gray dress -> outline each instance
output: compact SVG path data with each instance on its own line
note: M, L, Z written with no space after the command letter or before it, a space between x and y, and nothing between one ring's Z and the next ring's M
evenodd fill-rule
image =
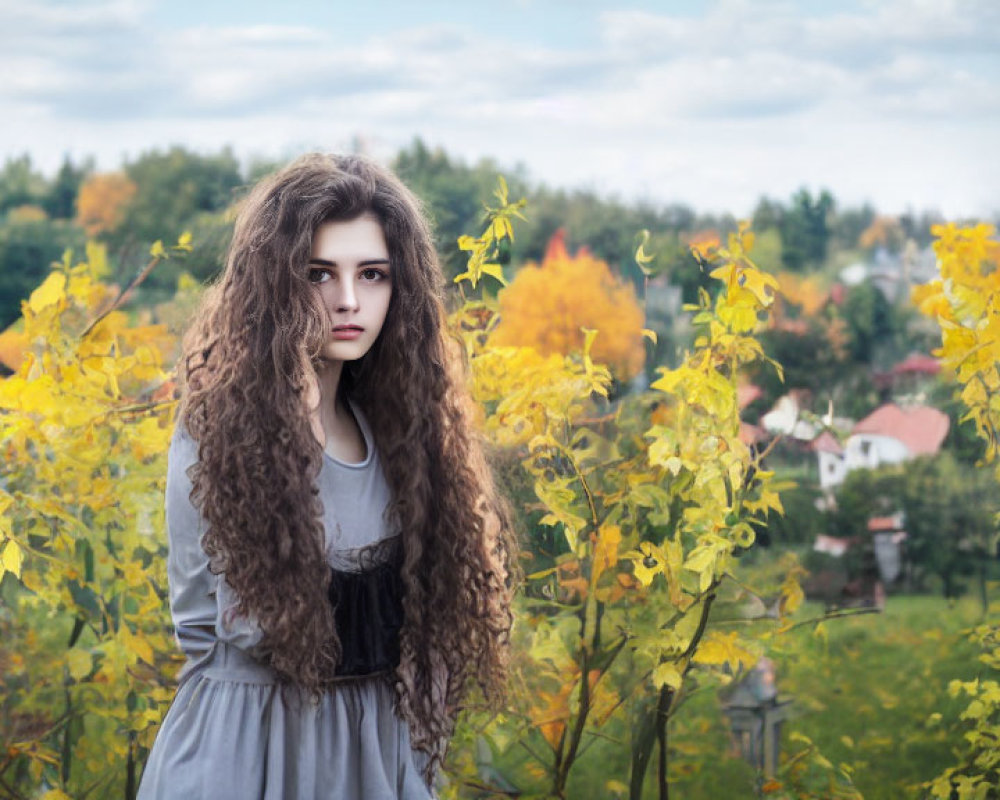
M169 541L168 571L171 610L177 642L189 659L179 675L179 688L161 726L146 764L137 796L141 800L254 800L398 800L427 800L433 796L420 774L426 762L422 753L411 748L408 727L395 713L393 688L387 675L344 680L327 692L319 703L285 702L271 670L256 658L262 634L254 623L234 614L235 598L223 576L211 574L200 540L206 525L189 498L192 483L185 470L197 461L197 444L178 423L169 449L165 507ZM367 458L361 464L346 464L325 453L318 484L323 504L329 565L341 570L359 569L361 557L397 533L388 530L383 515L390 496L366 419L352 403L366 443Z

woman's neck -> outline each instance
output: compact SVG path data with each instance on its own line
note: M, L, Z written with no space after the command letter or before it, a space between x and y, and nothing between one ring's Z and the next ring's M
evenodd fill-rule
M316 368L317 377L319 385L320 399L320 408L331 408L338 395L338 390L344 362L340 361L320 361Z
M323 361L317 366L317 374L319 393L319 402L312 421L314 433L326 451L333 456L348 463L358 463L364 461L366 454L364 439L353 414L347 406L339 387L343 365L341 361L327 362Z

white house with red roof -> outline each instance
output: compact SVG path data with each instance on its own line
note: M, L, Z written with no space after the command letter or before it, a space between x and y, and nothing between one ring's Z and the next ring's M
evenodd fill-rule
M924 406L902 407L891 403L882 406L854 425L845 443L841 445L828 431L813 440L812 447L818 457L821 489L830 489L842 483L848 472L859 468L874 469L882 465L901 463L921 455L938 453L948 432L950 423L948 416L935 408Z

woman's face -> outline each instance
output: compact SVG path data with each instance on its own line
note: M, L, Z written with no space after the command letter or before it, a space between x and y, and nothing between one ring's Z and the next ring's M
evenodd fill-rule
M319 293L332 321L329 337L321 350L321 358L326 361L349 361L358 359L365 355L375 342L383 326L392 294L392 268L382 226L373 214L367 213L352 220L327 222L320 225L314 234L309 265L309 278Z

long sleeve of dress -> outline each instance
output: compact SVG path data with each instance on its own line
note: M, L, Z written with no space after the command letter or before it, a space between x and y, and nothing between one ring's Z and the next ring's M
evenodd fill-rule
M175 637L179 646L189 660L187 670L204 659L210 651L216 637L212 634L217 616L215 582L208 568L208 557L201 548L200 540L204 532L203 520L190 500L191 482L186 470L197 461L197 445L178 424L169 448L165 498L165 511L169 545L167 567L170 590L170 608L175 628Z
M190 499L192 483L187 470L198 461L198 444L178 423L169 449L165 499L165 510L169 544L167 568L170 587L170 606L178 645L189 659L181 675L182 679L210 657L213 645L219 640L252 653L261 640L260 630L254 623L235 614L236 598L223 575L214 575L209 568L209 560L200 543L206 529L205 521Z

